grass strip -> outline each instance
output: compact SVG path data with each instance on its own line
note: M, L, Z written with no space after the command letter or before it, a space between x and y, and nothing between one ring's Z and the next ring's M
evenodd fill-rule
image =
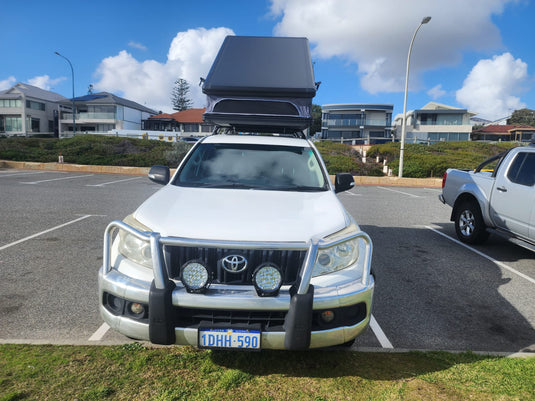
M535 400L535 358L508 358L478 355L471 353L452 354L444 352L378 353L363 353L334 350L301 352L263 351L259 353L212 351L199 350L191 347L178 347L149 348L137 343L118 346L82 346L0 345L0 400L227 400L385 400Z

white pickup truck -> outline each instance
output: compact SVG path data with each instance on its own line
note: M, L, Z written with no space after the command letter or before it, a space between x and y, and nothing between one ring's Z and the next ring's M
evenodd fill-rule
M465 171L453 169L448 169L443 178L442 193L439 197L440 201L452 207L451 219L455 224L456 234L461 241L472 244L485 242L489 234L489 229L493 229L531 244L535 244L535 141L531 145L513 148L506 152L489 159L481 164L473 171Z

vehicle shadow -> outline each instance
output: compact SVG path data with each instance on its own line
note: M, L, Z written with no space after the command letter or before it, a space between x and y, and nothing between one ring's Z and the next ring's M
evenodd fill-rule
M533 305L525 301L533 298L535 290L530 282L504 271L493 262L426 228L412 227L380 227L371 225L362 227L370 236L374 243L373 265L377 278L374 300L374 315L395 348L410 349L497 352L535 352L535 322L529 322L525 316L532 316ZM527 257L533 257L525 250Z
M213 350L209 355L214 364L230 369L238 370L255 376L280 375L291 377L329 378L346 377L359 377L370 380L401 380L413 378L429 373L446 370L455 365L468 364L487 359L495 359L496 357L464 353L453 354L442 352L370 353L335 350L317 350L296 352L286 351L262 351L257 353Z
M489 237L483 244L475 245L468 245L474 248L501 262L512 262L520 260L535 260L535 252L520 245L510 240L505 236L501 235L496 232L492 231ZM434 226L440 227L439 231L457 240L453 223L433 223Z

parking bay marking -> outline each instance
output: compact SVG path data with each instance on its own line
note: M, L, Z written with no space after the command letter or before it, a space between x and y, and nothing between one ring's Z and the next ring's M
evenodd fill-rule
M497 260L496 260L489 256L453 238L429 226L424 227L456 243L468 249L492 262L498 266L503 268L525 279L534 284L535 284L535 279L532 278Z
M24 175L30 175L41 174L45 173L50 172L54 173L54 171L37 171L33 172L24 172L6 173L0 173L0 178L7 177L17 176Z
M133 177L135 178L131 178L119 180L108 182L103 183L99 184L88 184L85 186L94 187L101 187L107 185L123 182L140 179L143 177Z
M93 216L94 215L83 215L83 216L65 223L40 232L21 239L5 245L0 247L0 251L29 240L50 232L56 230L83 220Z
M110 327L107 323L103 323L97 330L88 340L89 341L101 341L104 336L110 328Z
M377 186L377 188L378 188L389 191L402 194L408 196L415 198L420 198L420 196L419 196L405 192L384 187L380 186Z
M84 175L68 177L59 178L44 180L29 182L19 182L22 184L29 184L34 185L32 184L37 184L45 182L55 181L72 179L79 178L88 177L94 175L92 174L87 174L85 175Z
M381 328L373 315L371 315L370 322L370 328L371 328L382 347L383 348L392 349L394 348L391 342L389 341L384 332Z

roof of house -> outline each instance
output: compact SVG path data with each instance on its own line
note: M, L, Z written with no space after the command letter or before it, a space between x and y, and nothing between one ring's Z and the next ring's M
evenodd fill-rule
M156 114L156 111L133 101L126 99L122 98L111 93L105 92L98 92L100 93L90 94L74 98L74 101L82 103L107 105L112 104L120 105L152 114ZM72 99L63 99L60 103L68 105L72 102Z
M194 108L170 114L165 113L149 117L152 120L166 120L173 119L181 123L203 123L203 115L206 109L204 108Z
M498 134L509 134L515 131L535 131L534 127L527 125L489 125L473 131L479 133Z
M54 92L51 92L29 84L19 82L12 87L6 90L0 91L0 96L4 98L14 98L18 97L21 93L28 97L29 97L46 101L57 102L64 100L66 100L66 98Z

